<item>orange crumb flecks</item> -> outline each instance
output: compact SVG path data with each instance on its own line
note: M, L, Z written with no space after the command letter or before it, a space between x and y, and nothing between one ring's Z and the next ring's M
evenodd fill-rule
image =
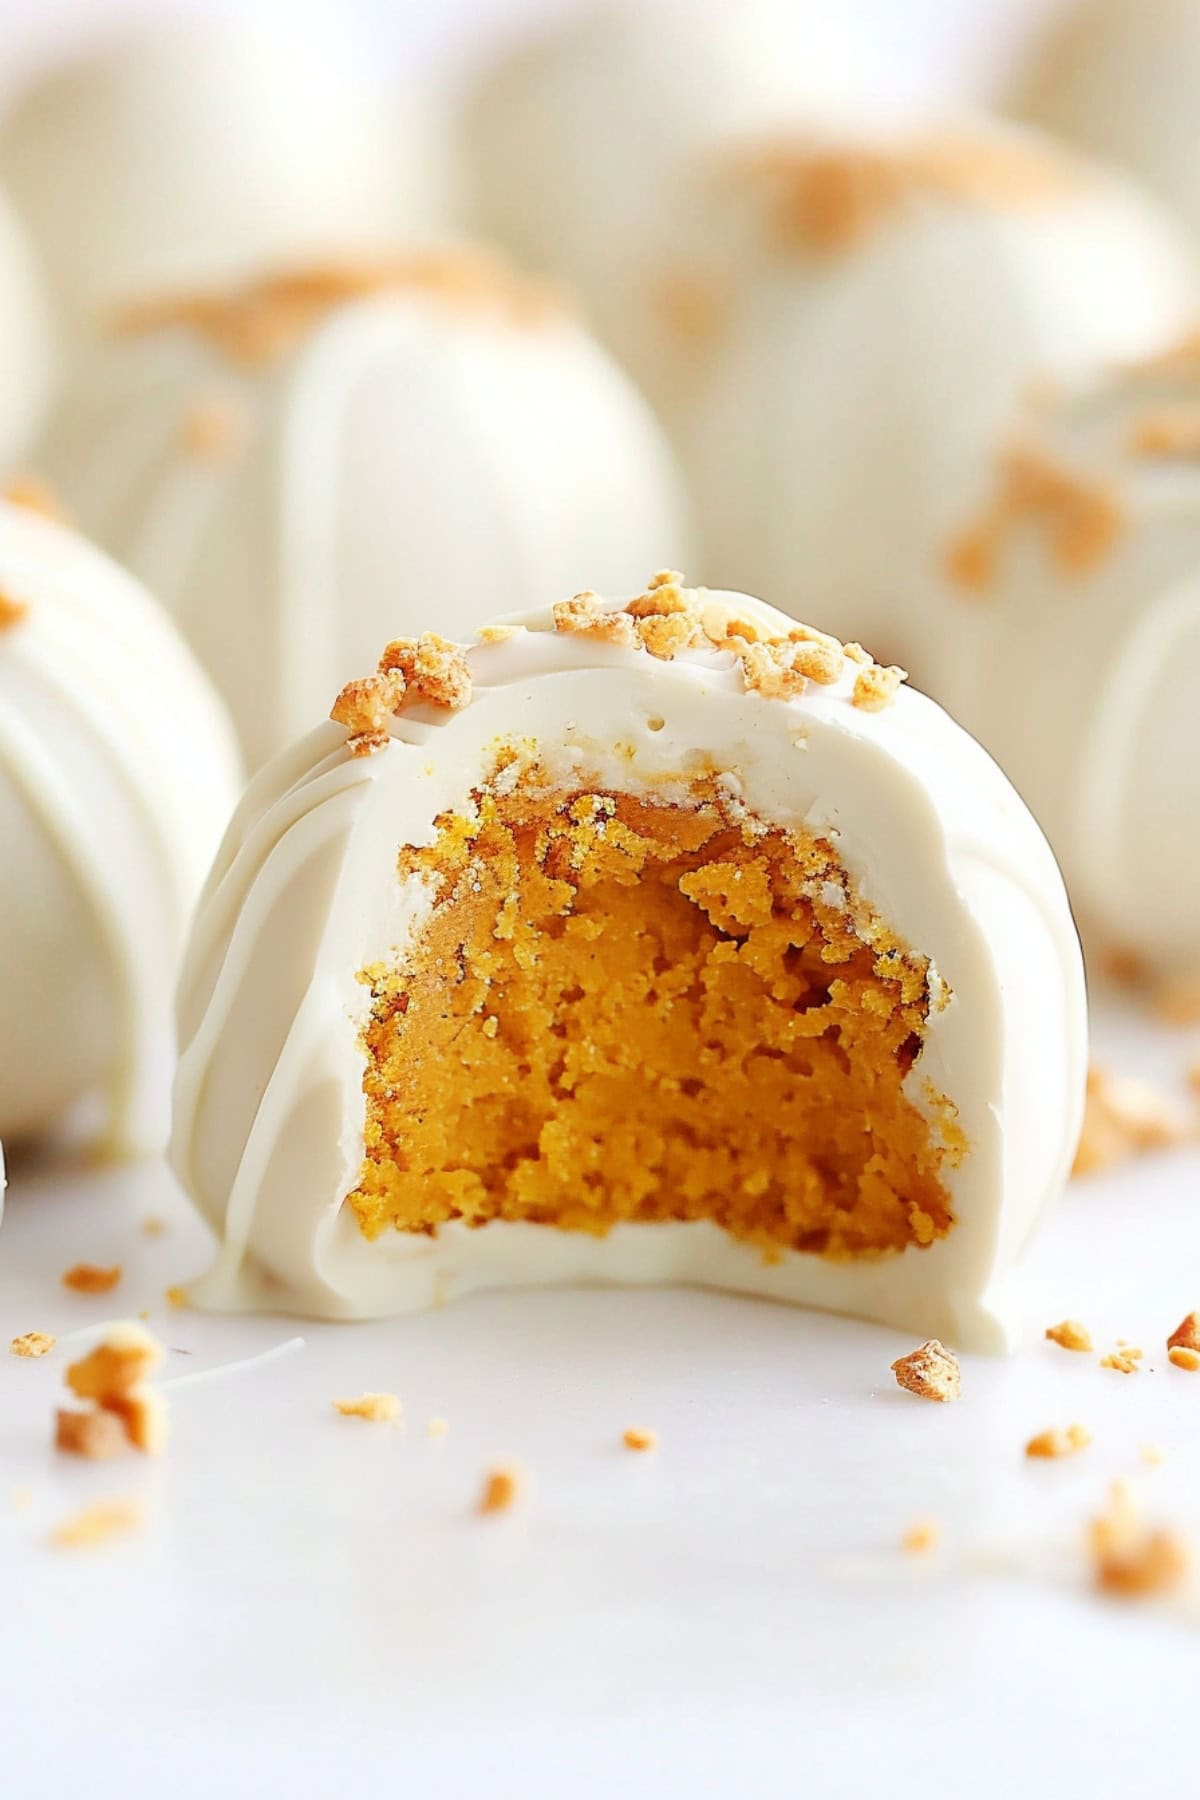
M55 1346L56 1336L38 1331L31 1331L11 1339L9 1348L12 1354L24 1358L39 1358L45 1355Z
M1025 1447L1025 1455L1029 1458L1055 1459L1074 1455L1092 1443L1091 1434L1080 1424L1076 1423L1063 1430L1059 1428L1051 1428L1038 1433L1028 1441Z
M79 1263L66 1270L61 1277L62 1285L74 1292L87 1295L100 1295L112 1291L121 1280L122 1270L121 1266L103 1267L85 1263Z
M1010 447L1001 457L996 488L981 513L948 545L943 562L948 579L964 593L979 596L994 587L1010 535L1024 525L1037 529L1055 568L1067 578L1081 578L1105 561L1116 546L1125 527L1125 511L1113 486L1058 464L1044 449L1028 445Z
M884 710L893 700L901 685L907 678L906 671L897 666L882 667L874 664L860 669L854 680L852 699L855 707L872 712Z
M1126 1374L1137 1372L1144 1353L1138 1348L1119 1348L1100 1359L1100 1366L1109 1369Z
M1195 1372L1200 1369L1200 1353L1192 1349L1182 1346L1173 1346L1168 1353L1169 1360L1173 1366L1188 1372Z
M520 1491L520 1479L513 1469L500 1467L487 1472L476 1510L482 1515L506 1511L514 1506Z
M125 1453L129 1445L122 1419L114 1413L102 1410L58 1409L55 1416L55 1449L90 1460L107 1460Z
M1180 1589L1186 1580L1190 1560L1187 1546L1174 1532L1145 1524L1126 1487L1118 1482L1111 1488L1107 1507L1089 1526L1087 1542L1094 1584L1101 1593L1123 1599L1157 1598Z
M1168 1349L1181 1347L1200 1352L1200 1314L1194 1311L1188 1313L1166 1339Z
M909 1353L893 1362L891 1366L900 1387L922 1398L939 1402L947 1402L958 1398L961 1390L961 1372L957 1358L936 1339L930 1339Z
M93 1503L62 1522L51 1534L51 1543L57 1548L89 1548L136 1529L144 1520L143 1508L136 1501L118 1500Z
M938 1520L931 1518L924 1518L916 1521L905 1530L900 1539L900 1548L905 1554L918 1555L929 1554L938 1547L941 1539L941 1527Z
M449 710L460 710L470 703L472 696L472 681L464 647L433 633L423 633L416 640L396 639L386 645L379 662L379 674L383 676L399 671L406 684L406 698L432 706Z
M1093 1348L1091 1336L1083 1325L1073 1320L1064 1320L1058 1324L1045 1328L1045 1338L1054 1342L1066 1350L1080 1352L1090 1352Z
M653 1451L658 1447L659 1439L657 1431L652 1428L640 1427L627 1427L623 1433L622 1440L625 1447L633 1451L642 1452Z
M18 625L27 616L29 609L27 603L11 598L0 590L0 632Z
M1136 1078L1115 1076L1105 1068L1093 1064L1088 1073L1084 1121L1072 1171L1076 1176L1094 1173L1148 1150L1178 1146L1194 1134L1191 1123L1175 1104L1151 1084Z
M332 1402L334 1409L343 1416L359 1418L373 1422L386 1422L400 1417L401 1403L395 1393L383 1392L367 1392L355 1398L337 1399Z
M398 669L348 682L338 695L330 712L330 719L347 728L349 749L357 757L386 747L390 739L388 722L401 705L406 689L406 679Z

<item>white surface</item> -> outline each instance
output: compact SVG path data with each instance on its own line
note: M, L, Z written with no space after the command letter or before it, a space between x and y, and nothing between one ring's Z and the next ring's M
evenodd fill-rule
M884 1330L750 1301L683 1292L568 1292L487 1296L423 1317L357 1327L209 1317L164 1306L163 1288L203 1266L210 1249L156 1166L91 1174L17 1166L0 1243L0 1337L33 1328L62 1332L144 1307L170 1347L167 1374L191 1373L304 1334L298 1354L174 1395L174 1443L162 1464L77 1465L47 1447L67 1345L37 1363L0 1355L0 1582L7 1624L0 1643L4 1792L66 1797L369 1794L539 1796L680 1795L994 1795L1167 1793L1181 1778L1195 1690L1196 1612L1118 1607L1084 1593L1074 1546L1112 1475L1133 1474L1155 1516L1195 1524L1200 1380L1165 1366L1164 1336L1200 1298L1199 1153L1149 1158L1072 1190L1029 1265L1033 1322L1081 1316L1103 1349L1120 1333L1147 1349L1146 1372L1127 1378L1041 1342L1010 1361L966 1360L959 1404L927 1406L897 1391L887 1366L909 1343ZM142 1495L151 1517L141 1534L89 1551L52 1551L46 1532L88 1498ZM1116 1067L1177 1076L1200 1040L1129 1023L1100 1032ZM515 1458L531 1472L532 1492L518 1513L481 1520L472 1511L484 1467ZM1033 1430L1080 1419L1095 1432L1094 1447L1063 1464L1027 1464L1021 1448ZM395 1389L407 1407L402 1429L335 1417L329 1400L365 1389ZM59 1272L80 1257L124 1263L119 1296L83 1300L58 1287ZM945 1549L927 1565L896 1553L898 1534L927 1512L944 1520ZM630 1422L659 1428L658 1454L637 1457L618 1446ZM147 1240L137 1224L151 1210L170 1216L167 1235ZM1165 1465L1143 1468L1137 1445L1160 1444ZM11 1509L8 1484L32 1486L29 1509ZM426 1436L430 1414L449 1419L444 1441Z

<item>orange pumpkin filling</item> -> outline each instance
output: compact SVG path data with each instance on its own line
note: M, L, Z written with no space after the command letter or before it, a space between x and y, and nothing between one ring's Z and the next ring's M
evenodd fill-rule
M692 783L683 801L590 789L566 792L525 780L510 791L480 790L475 816L444 815L430 846L402 851L398 875L428 884L434 901L427 922L399 966L363 970L372 1000L363 1036L366 1156L349 1202L369 1239L390 1228L430 1234L449 1221L519 1220L602 1235L618 1222L708 1221L774 1255L785 1248L847 1259L931 1244L954 1223L942 1173L963 1148L950 1104L931 1092L922 1109L908 1096L930 1009L930 965L897 940L858 898L827 840L762 824L728 807L717 782Z

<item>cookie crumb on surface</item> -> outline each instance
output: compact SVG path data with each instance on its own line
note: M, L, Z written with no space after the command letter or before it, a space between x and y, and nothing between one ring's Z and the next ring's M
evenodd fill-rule
M368 1392L354 1398L336 1399L332 1403L334 1409L343 1416L359 1418L374 1422L385 1422L397 1418L402 1410L400 1400L394 1393L382 1392Z
M1200 1314L1193 1311L1187 1314L1167 1338L1167 1349L1181 1347L1194 1351L1200 1351Z
M905 1554L919 1555L928 1554L938 1547L941 1537L941 1527L938 1520L931 1518L924 1518L916 1521L905 1530L900 1539L900 1548Z
M1095 1064L1088 1071L1085 1116L1072 1172L1075 1176L1097 1172L1145 1151L1179 1145L1195 1134L1190 1123L1175 1104L1151 1084L1136 1078L1117 1076Z
M54 1445L57 1450L91 1460L107 1460L125 1453L130 1446L123 1422L115 1413L101 1410L58 1409L56 1413Z
M118 1500L93 1503L59 1524L51 1534L51 1543L58 1548L85 1548L94 1546L135 1529L144 1521L144 1511L137 1501Z
M1172 1346L1168 1353L1169 1360L1173 1366L1185 1371L1194 1372L1200 1369L1200 1353L1183 1346Z
M1128 1347L1117 1349L1100 1359L1100 1366L1126 1374L1137 1372L1143 1356L1142 1349L1134 1347Z
M97 1295L110 1292L118 1285L122 1276L122 1266L102 1267L86 1263L79 1263L66 1270L61 1277L62 1286L81 1294Z
M1075 1454L1092 1443L1091 1433L1079 1423L1069 1425L1065 1431L1059 1428L1050 1428L1037 1434L1026 1443L1025 1455L1030 1458L1040 1458L1055 1459Z
M652 1428L644 1427L627 1427L623 1433L622 1441L625 1447L633 1451L653 1451L658 1447L659 1439L658 1432Z
M936 1339L930 1339L890 1365L900 1387L920 1397L939 1402L948 1402L959 1397L961 1389L961 1371L957 1358Z
M1066 1320L1045 1329L1045 1338L1070 1351L1081 1352L1089 1352L1094 1348L1091 1336L1082 1324L1074 1320Z
M38 1331L30 1331L12 1339L9 1346L11 1354L24 1358L40 1358L49 1352L57 1341L54 1335Z
M520 1480L515 1470L503 1466L491 1470L486 1474L482 1491L477 1504L477 1512L487 1514L509 1510L516 1503L520 1490Z
M1169 1593L1181 1587L1187 1575L1189 1560L1187 1546L1175 1533L1145 1524L1125 1484L1115 1483L1110 1491L1107 1509L1090 1523L1087 1539L1093 1582L1099 1591L1122 1599L1149 1598Z

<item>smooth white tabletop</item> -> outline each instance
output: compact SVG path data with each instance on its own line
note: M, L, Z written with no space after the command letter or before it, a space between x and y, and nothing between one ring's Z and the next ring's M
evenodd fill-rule
M1078 1316L1105 1350L1121 1335L1146 1349L1145 1371L1126 1377L1039 1340L1009 1361L966 1360L960 1403L934 1407L898 1391L888 1366L909 1340L862 1324L702 1293L585 1291L479 1298L425 1317L361 1327L213 1317L166 1305L164 1288L203 1267L209 1243L159 1166L88 1171L17 1165L0 1242L0 1340L36 1328L65 1340L40 1362L0 1354L0 1763L4 1796L59 1797L387 1794L472 1796L747 1795L883 1796L1168 1793L1185 1777L1200 1666L1200 1613L1190 1603L1123 1607L1089 1595L1078 1540L1113 1476L1132 1476L1153 1515L1184 1529L1198 1523L1200 1380L1166 1365L1164 1337L1200 1299L1200 1152L1150 1156L1073 1188L1028 1266L1032 1326ZM164 1379L189 1376L303 1337L303 1348L171 1391L174 1439L164 1459L84 1464L49 1448L63 1369L96 1322L145 1310L170 1349ZM1200 1037L1110 1016L1098 1028L1110 1064L1181 1081ZM88 1551L51 1548L50 1529L89 1499L143 1499L143 1528ZM529 1490L512 1513L480 1519L473 1510L485 1468L497 1461L524 1465ZM1022 1445L1038 1429L1081 1420L1095 1445L1067 1462L1029 1463ZM399 1427L336 1417L331 1400L366 1390L395 1390L405 1403ZM80 1259L124 1265L115 1294L84 1299L61 1288L60 1273ZM899 1553L904 1528L929 1513L942 1520L943 1548L925 1560ZM620 1447L624 1426L657 1427L661 1448L641 1456ZM169 1220L161 1237L139 1229L150 1213ZM1162 1467L1145 1466L1143 1443L1163 1450Z

